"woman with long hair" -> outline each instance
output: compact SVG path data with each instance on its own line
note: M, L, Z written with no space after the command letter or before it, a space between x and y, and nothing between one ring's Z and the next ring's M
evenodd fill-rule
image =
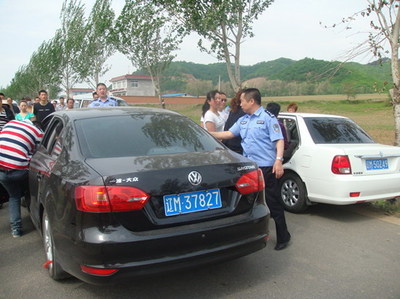
M224 125L225 122L219 113L220 101L219 94L218 90L214 90L207 93L206 99L202 109L203 111L203 119L204 127L207 131L212 132L219 132L223 131Z

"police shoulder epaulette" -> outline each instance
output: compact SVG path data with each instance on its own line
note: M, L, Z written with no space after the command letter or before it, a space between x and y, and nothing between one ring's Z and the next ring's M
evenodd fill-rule
M270 112L271 111L266 110L265 111L271 118L275 118L275 115Z

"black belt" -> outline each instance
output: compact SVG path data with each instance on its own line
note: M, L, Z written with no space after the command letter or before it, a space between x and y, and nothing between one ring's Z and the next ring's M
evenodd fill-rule
M15 170L13 169L6 169L0 168L0 172L6 173L10 173L11 172Z

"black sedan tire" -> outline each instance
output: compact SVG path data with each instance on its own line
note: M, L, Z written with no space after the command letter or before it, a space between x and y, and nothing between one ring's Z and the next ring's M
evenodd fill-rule
M280 198L286 210L290 212L297 213L305 211L308 207L306 200L307 195L306 194L306 190L305 186L300 177L295 174L291 173L287 173L281 178L280 183Z
M69 277L70 275L62 269L58 262L51 228L48 216L46 211L44 211L42 220L42 226L43 240L46 257L45 269L47 268L50 277L55 280L60 280Z

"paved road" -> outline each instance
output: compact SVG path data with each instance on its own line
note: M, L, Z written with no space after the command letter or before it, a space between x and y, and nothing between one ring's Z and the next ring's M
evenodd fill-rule
M390 217L382 215L378 219L362 206L347 206L343 207L320 205L313 207L308 213L300 215L287 214L288 221L293 241L289 248L280 252L274 251L275 235L273 224L271 228L272 237L267 248L249 256L227 263L147 279L133 280L130 284L102 287L89 285L72 278L61 283L52 281L41 266L44 261L43 247L38 233L34 229L25 210L23 220L26 233L22 238L13 239L8 231L7 218L7 208L0 210L0 298L381 298L400 298L400 218Z

